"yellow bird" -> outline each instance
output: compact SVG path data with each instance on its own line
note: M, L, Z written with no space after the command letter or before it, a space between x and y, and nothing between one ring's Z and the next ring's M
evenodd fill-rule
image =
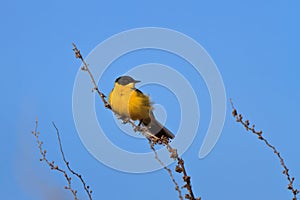
M139 125L143 124L143 125L147 127L150 132L154 135L160 138L163 135L168 138L173 139L174 135L166 128L160 123L154 117L152 104L149 97L141 92L141 91L135 88L135 84L141 81L134 80L131 76L121 76L115 80L114 87L111 92L109 96L109 102L113 111L121 117L124 118L129 118L133 120L138 120L140 121Z

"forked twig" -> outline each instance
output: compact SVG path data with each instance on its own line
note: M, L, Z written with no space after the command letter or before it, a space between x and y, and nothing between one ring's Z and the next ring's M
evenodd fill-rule
M163 163L161 159L159 159L158 155L154 147L155 143L152 142L154 141L149 140L150 146L150 147L154 153L155 157L155 158L163 167L169 174L170 178L171 176L172 182L173 182L175 186L175 190L178 191L178 195L180 200L183 200L182 193L178 184L174 177L172 172L170 168L169 168Z
M195 198L192 188L191 181L191 177L187 175L187 172L185 168L184 161L183 159L178 156L177 149L173 148L169 143L169 142L168 138L164 137L163 137L158 140L159 141L153 141L156 142L156 143L165 145L170 154L170 158L177 160L177 164L175 170L176 172L184 174L183 175L183 180L185 183L186 184L182 186L182 188L186 188L188 190L188 194L185 194L185 199L194 200L201 200L201 197Z
M289 183L288 184L287 189L291 191L293 195L293 200L297 200L297 195L299 192L299 190L295 188L294 189L293 183L295 179L295 178L290 176L288 167L286 166L285 162L280 153L276 148L276 147L270 144L267 139L265 139L262 135L263 132L261 130L259 131L255 130L255 125L253 124L250 128L250 121L248 120L243 120L243 118L242 114L239 114L233 104L232 100L230 98L230 101L232 109L232 114L236 121L237 122L242 124L246 130L246 131L250 131L254 134L258 136L258 139L262 140L266 145L268 148L272 149L274 153L278 158L282 167L284 169L282 173L285 175Z
M62 146L61 140L60 138L60 134L58 129L54 122L52 122L53 125L56 130L56 132L59 144L60 151L64 162L66 165L69 171L74 175L78 177L83 185L84 189L86 192L90 200L92 200L92 195L91 197L92 191L93 190L91 190L89 185L87 185L82 176L82 175L76 172L72 169L71 170L70 163L66 160Z
M71 183L71 178L67 173L66 171L62 169L57 165L54 164L54 161L51 162L47 159L46 154L46 149L45 151L42 147L43 142L39 139L40 132L38 132L38 121L36 118L35 128L33 132L32 130L32 133L35 137L37 142L40 153L42 157L41 159L40 157L40 161L42 161L46 162L48 166L49 166L51 170L55 170L63 174L66 180L68 185L64 187L65 189L70 191L72 194L74 198L74 200L78 200L77 194L77 190L73 189Z

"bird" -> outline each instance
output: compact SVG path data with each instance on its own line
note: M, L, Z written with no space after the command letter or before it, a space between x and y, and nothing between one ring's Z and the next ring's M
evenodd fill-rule
M114 81L114 86L109 95L108 101L110 105L113 112L123 119L130 119L134 121L139 120L138 126L143 125L148 128L149 132L159 138L163 136L167 137L168 139L172 139L175 137L173 133L159 122L156 119L153 113L153 108L152 104L153 104L150 100L149 96L146 95L141 91L135 87L135 84L141 82L141 81L136 80L129 76L120 76Z

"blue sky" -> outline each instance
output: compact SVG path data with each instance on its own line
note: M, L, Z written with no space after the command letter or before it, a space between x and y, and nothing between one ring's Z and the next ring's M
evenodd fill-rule
M300 176L298 116L300 109L299 71L299 1L253 1L249 2L233 1L194 1L190 2L152 1L101 2L97 1L54 1L3 1L0 14L1 26L1 46L0 51L2 66L0 90L4 92L1 101L2 108L1 117L2 138L0 147L1 159L0 185L2 199L51 199L55 193L67 199L71 199L71 195L63 189L65 182L62 176L49 170L45 164L39 162L39 156L34 139L30 133L33 129L35 118L39 117L41 136L50 158L61 164L55 133L51 124L54 120L61 132L65 153L72 166L82 174L94 191L94 199L176 199L177 195L170 179L164 170L142 174L133 174L116 171L100 163L87 150L81 142L74 123L72 111L72 95L74 82L81 63L74 58L71 45L74 41L85 56L101 42L113 35L129 29L143 27L162 27L176 30L185 34L194 39L206 49L218 67L223 79L227 95L233 99L238 110L264 131L266 138L278 148L290 169L290 173L296 177L295 185L300 189ZM111 91L114 79L136 65L151 62L163 63L180 70L180 64L188 69L180 71L196 86L201 109L201 121L197 135L190 148L183 154L195 193L206 200L225 199L291 199L291 194L286 188L287 182L277 159L255 136L246 133L232 118L229 103L224 128L219 141L209 156L201 160L197 156L210 120L210 105L209 94L202 78L193 74L184 61L165 53L151 50L130 54L117 60L104 76L100 86L107 95ZM141 152L148 151L146 141L119 137L111 113L103 108L100 102L96 102L98 120L104 118L106 125L114 131L110 139L124 148ZM167 118L166 125L172 130L177 130L178 106L176 101L161 97L161 88L148 86L140 89L150 94L153 101L165 106L166 111L170 110L172 118ZM85 198L84 193L80 192L79 196ZM79 183L74 183L76 187L80 187Z

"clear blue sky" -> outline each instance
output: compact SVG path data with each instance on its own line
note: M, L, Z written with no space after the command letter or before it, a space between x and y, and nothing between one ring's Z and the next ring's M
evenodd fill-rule
M299 1L260 1L256 0L242 3L241 1L197 1L187 2L165 1L111 1L107 2L91 1L1 1L0 19L1 23L0 41L1 69L1 82L0 87L2 94L0 161L1 165L0 177L1 198L26 200L53 199L54 194L71 200L71 195L63 189L65 182L62 176L49 170L45 164L39 162L39 156L34 139L30 133L34 126L35 117L39 118L43 141L49 157L61 164L55 133L50 122L55 121L61 132L66 155L72 166L82 174L94 191L94 199L143 199L147 200L160 199L177 199L177 195L167 174L164 170L143 174L134 174L119 172L99 163L85 148L78 136L73 119L72 110L72 98L73 86L80 62L74 58L71 45L74 41L85 56L102 41L115 34L133 28L152 26L174 29L191 37L204 47L216 63L222 76L228 97L232 97L238 110L263 130L266 138L279 149L289 168L292 175L296 177L295 185L300 189L300 146L299 123L300 103L299 58L300 35L299 20ZM204 94L196 94L200 98L201 116L200 129L191 147L183 155L196 194L206 200L229 199L237 200L268 199L280 200L293 198L286 188L287 183L278 160L255 136L245 133L244 129L234 122L229 108L222 134L217 144L209 156L200 160L197 155L210 119L210 106L209 95L202 78L191 76L191 82L199 82L199 88ZM114 65L126 65L129 70L132 65L141 64L152 61L178 67L178 59L165 55L160 56L158 52L149 51L118 60ZM125 70L116 68L108 73L101 84L105 94L109 92L117 75L123 74ZM141 89L150 94L154 101L163 105L168 104L169 100L160 98L159 88L146 87ZM130 149L134 144L133 140L120 141L122 137L113 137L114 142ZM103 113L109 118L114 117L97 102L99 116ZM177 125L169 117L166 124L171 130L176 129ZM148 151L139 140L140 151ZM79 196L85 198L84 193L80 191ZM75 184L81 191L79 184Z

